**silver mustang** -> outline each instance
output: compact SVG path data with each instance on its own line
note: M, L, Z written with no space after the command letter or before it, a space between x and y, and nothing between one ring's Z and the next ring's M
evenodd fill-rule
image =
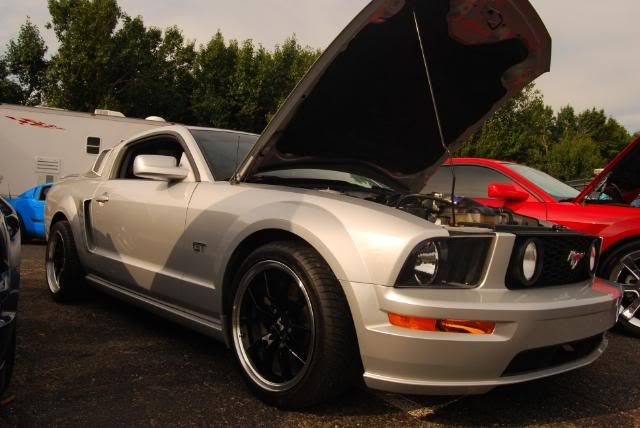
M491 209L451 195L419 194L430 174L498 108L549 67L551 40L543 24L528 1L450 0L374 0L345 28L298 85L262 135L173 125L143 133L100 155L91 173L56 184L48 195L46 210L47 237L46 278L54 300L76 299L86 283L226 342L235 354L249 385L263 400L286 408L305 407L336 396L362 377L369 387L396 392L434 394L482 393L494 387L544 377L584 366L596 360L606 348L605 332L616 323L620 290L594 277L601 240L549 226L505 210Z

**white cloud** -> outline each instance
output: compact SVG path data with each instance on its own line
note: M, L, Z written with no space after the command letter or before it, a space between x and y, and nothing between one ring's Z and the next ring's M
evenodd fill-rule
M552 72L542 77L538 82L547 102L556 108L570 103L578 110L597 106L617 118L632 131L640 130L640 58L637 47L640 36L640 27L634 22L640 14L640 2L636 0L617 0L609 2L598 0L531 0L547 25L553 38L553 55ZM173 24L180 27L187 38L206 43L219 28L227 38L245 39L249 38L270 48L295 32L301 43L323 49L360 9L366 5L367 0L173 0L118 0L121 7L130 15L141 15L147 25L153 25L163 28ZM18 1L0 0L0 50L14 36L27 15L39 26L50 48L55 50L55 38L52 32L42 29L49 17L45 0L24 0Z

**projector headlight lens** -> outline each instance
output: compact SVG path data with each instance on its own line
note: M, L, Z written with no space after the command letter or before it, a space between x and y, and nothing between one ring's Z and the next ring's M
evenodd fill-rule
M428 285L432 283L436 276L438 271L438 265L440 256L439 251L436 245L433 241L426 242L426 243L415 256L414 273L415 278L418 284L423 285Z

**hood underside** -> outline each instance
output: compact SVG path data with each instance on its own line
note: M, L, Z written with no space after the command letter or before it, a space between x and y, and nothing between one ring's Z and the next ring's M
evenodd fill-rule
M617 155L584 189L576 199L576 202L580 202L592 195L593 192L597 191L608 197L604 199L604 203L608 200L615 202L628 204L635 200L640 193L640 169L637 167L640 163L640 136Z
M445 145L451 152L459 147L496 109L541 74L549 70L551 40L542 22L527 0L374 0L355 18L329 47L292 93L261 136L253 150L238 170L236 181L245 180L258 173L287 168L324 168L372 177L398 189L419 191L433 172L446 158ZM437 120L441 122L442 138Z

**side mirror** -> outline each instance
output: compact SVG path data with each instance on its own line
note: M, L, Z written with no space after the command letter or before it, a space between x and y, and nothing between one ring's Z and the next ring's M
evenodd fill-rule
M529 196L527 192L517 189L513 184L503 183L492 183L488 185L488 196L491 198L500 199L511 202L520 202L526 200Z
M189 175L189 170L177 166L177 162L175 158L171 156L153 155L139 155L134 159L133 172L136 177L162 181L180 181L185 179Z

